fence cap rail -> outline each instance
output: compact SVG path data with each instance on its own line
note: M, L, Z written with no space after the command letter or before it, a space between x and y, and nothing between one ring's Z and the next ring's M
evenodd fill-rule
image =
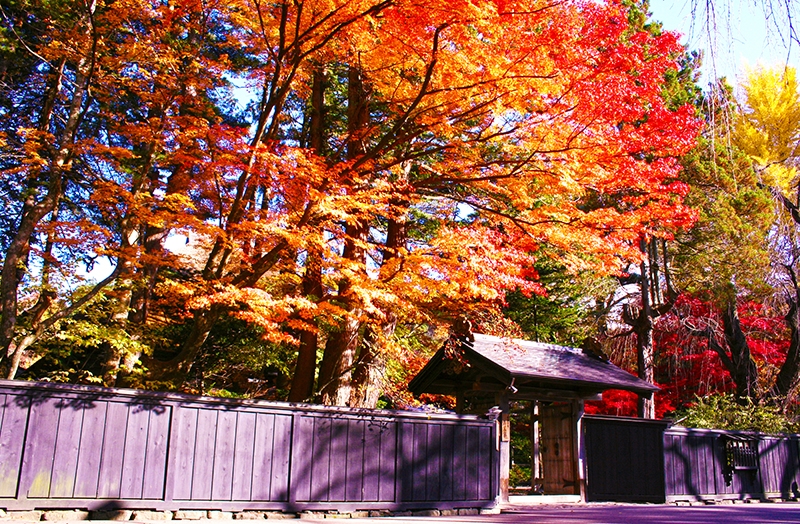
M672 423L672 421L668 419L645 419L634 417L588 414L583 416L584 421L600 421L609 423L628 424L649 425L665 427L669 427Z
M93 400L128 398L148 402L159 402L186 405L204 405L209 404L222 405L230 409L245 407L300 413L351 416L378 416L387 418L406 419L469 421L490 423L485 416L473 415L462 415L453 413L400 410L384 410L283 402L254 399L235 399L205 396L198 396L180 393L120 388L108 388L96 386L0 379L0 394L5 390L23 390L45 394L67 395L73 397L89 397Z

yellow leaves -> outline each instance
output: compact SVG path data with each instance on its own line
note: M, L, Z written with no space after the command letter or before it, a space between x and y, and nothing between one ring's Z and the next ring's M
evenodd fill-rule
M780 189L784 194L789 195L793 194L797 186L797 171L796 167L790 165L776 164L770 164L760 172L763 184Z
M762 165L785 161L797 155L798 141L800 137L800 99L795 69L788 67L784 69L762 67L749 71L742 87L745 95L735 120L733 138L736 145Z

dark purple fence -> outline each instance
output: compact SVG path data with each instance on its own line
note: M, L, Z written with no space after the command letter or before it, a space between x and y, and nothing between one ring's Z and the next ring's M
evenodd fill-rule
M664 450L662 438L668 423L664 421L656 421L616 417L584 416L582 420L585 447L586 479L586 493L588 501L665 502L664 465Z
M406 412L358 410L254 401L235 401L150 392L0 381L0 506L10 510L42 508L135 509L215 509L233 511L252 509L295 511L318 509L342 510L493 507L498 491L498 461L496 423L475 417Z
M713 430L703 430L680 428L670 428L664 435L666 495L667 501L763 498L797 498L800 478L800 458L798 454L799 435L790 435L779 437L750 433Z
M625 418L588 416L583 419L586 455L587 499L595 501L637 501L660 502L739 499L798 498L800 477L800 435L772 436L754 433L669 427L667 422Z

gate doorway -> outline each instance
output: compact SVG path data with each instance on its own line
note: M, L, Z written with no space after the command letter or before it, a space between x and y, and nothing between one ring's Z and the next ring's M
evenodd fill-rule
M580 495L580 477L578 455L578 421L582 411L580 403L567 401L556 402L516 401L511 409L512 443L511 490L517 495Z

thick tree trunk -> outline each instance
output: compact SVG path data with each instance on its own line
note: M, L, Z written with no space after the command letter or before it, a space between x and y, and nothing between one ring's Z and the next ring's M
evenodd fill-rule
M647 256L641 265L641 284L642 308L636 321L635 329L637 336L637 369L639 378L649 383L654 383L654 355L653 332L653 323L651 301L651 289L649 276L651 264L647 264L651 257ZM651 419L655 418L655 409L653 397L647 398L640 396L638 402L638 414L639 418ZM642 243L643 251L645 245L643 239Z
M785 316L785 320L790 329L790 343L785 360L781 367L772 390L772 396L776 398L779 402L785 402L789 395L796 386L798 382L798 375L800 372L800 326L798 320L798 310L797 291L794 297L787 299L789 310Z
M322 404L329 405L345 406L349 405L351 394L351 376L354 360L359 343L359 330L361 325L358 310L352 310L347 314L338 331L330 334L325 348L319 376L320 400Z
M360 349L359 357L354 367L349 406L353 407L374 409L384 389L384 379L386 370L387 346L396 329L397 321L396 315L389 313L385 321L379 325L369 325Z
M346 405L350 402L351 390L351 374L359 342L361 323L360 317L361 312L350 292L352 283L347 276L339 281L338 298L347 312L338 329L329 334L323 356L318 386L323 404ZM348 134L347 153L348 159L355 160L365 153L364 138L369 121L368 96L359 71L356 67L350 67L348 74ZM358 221L358 216L353 216L354 222L346 225L342 258L347 261L352 261L362 269L365 265L365 254L362 245L367 240L368 228L367 224ZM363 270L360 278L369 278Z
M743 402L747 399L755 400L759 398L758 378L757 369L739 319L735 296L727 305L723 315L723 329L729 352L722 360L736 384L736 394L738 399Z
M310 402L313 398L316 367L316 358L319 340L317 332L304 330L300 334L297 361L288 398L289 402ZM326 80L324 71L320 68L315 71L312 85L311 108L309 126L309 136L308 145L318 155L323 155L325 138L323 121L324 117L324 96ZM305 272L303 278L303 294L314 301L322 298L324 292L322 282L322 251L312 244L306 251Z
M306 402L311 401L314 395L314 383L316 368L316 357L318 346L318 332L308 330L300 333L300 342L295 370L292 380L290 392L288 398L289 402ZM313 299L320 299L323 293L321 260L322 254L317 250L309 250L306 259L306 267L303 282L303 292L306 297Z
M387 311L385 318L379 323L375 323L368 326L361 349L359 357L355 365L350 403L351 407L375 408L383 388L383 379L386 368L386 361L389 343L395 332L397 324L397 315L391 311ZM391 279L393 270L390 262L400 256L400 248L405 247L407 239L407 222L405 214L398 219L389 219L387 230L386 247L383 252L383 258L381 278L387 278ZM391 203L395 213L407 210L408 202L398 195Z

